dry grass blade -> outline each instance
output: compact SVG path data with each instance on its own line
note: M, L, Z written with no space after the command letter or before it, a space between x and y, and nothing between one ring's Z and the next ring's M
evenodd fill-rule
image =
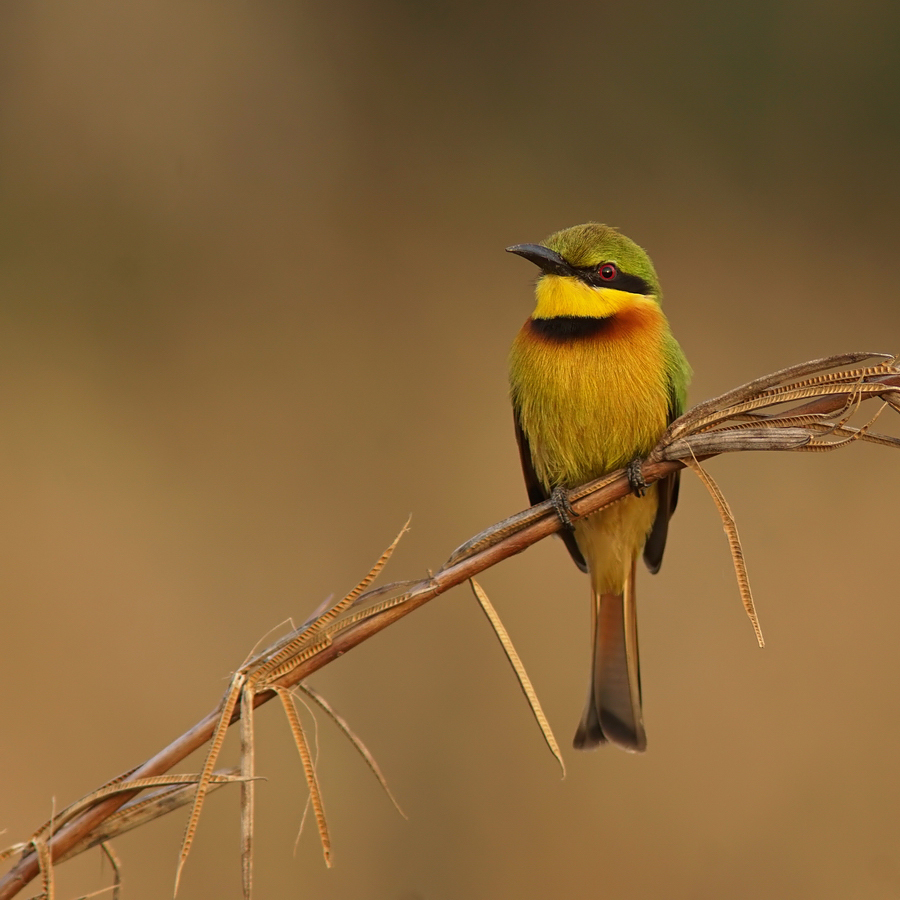
M760 648L765 646L753 599L735 519L724 496L716 483L696 459L689 458L685 460L688 467L695 472L709 492L718 510L728 539L741 598L746 612L754 629Z
M760 428L738 430L729 429L694 434L673 440L670 444L660 451L660 458L667 460L683 460L697 456L711 456L730 452L753 451L792 450L804 447L810 440L810 434L806 429L794 428L780 428L776 429Z
M520 686L528 701L548 747L559 763L564 778L566 773L564 762L558 745L525 669L504 626L486 594L474 578L469 580L475 596L488 619L516 675Z
M615 472L597 479L582 486L570 490L568 495L570 502L574 503L578 500L614 482L619 476ZM551 507L556 512L555 508Z
M477 534L455 549L441 568L445 570L458 563L473 556L478 553L495 545L541 518L550 512L555 511L550 501L545 501L511 516Z
M409 528L409 518L392 543L382 554L364 578L358 583L354 589L328 610L304 624L297 634L289 636L262 655L262 659L252 661L246 668L254 670L252 679L254 684L266 684L285 675L308 656L298 656L298 652L327 625L353 604L384 568L402 537ZM314 651L320 652L321 646ZM326 646L329 639L326 634Z
M854 428L846 425L846 418L829 429L825 429L825 433L837 434L842 436L840 440L828 441L814 438L807 449L824 449L829 450L836 449L858 440L870 441L887 445L895 445L900 446L900 441L887 435L869 434L869 430L877 421L888 406L888 402L883 402L880 408L871 419L860 428Z
M286 625L289 626L289 634L297 630L292 617L288 617L277 625L272 627L260 637L251 649L239 668L242 670L248 666L257 654L259 647L268 636ZM321 604L320 609L325 609L334 595L331 595ZM318 611L312 615L318 615Z
M442 571L498 544L549 514L557 515L551 501L544 501L505 519L476 535L455 549L441 568ZM568 492L568 500L573 503L611 484L620 477L620 472L613 472Z
M201 774L188 822L184 834L176 874L173 895L177 895L181 874L195 835L203 805L212 777L216 761L221 750L237 702L242 692L246 676L243 672L238 672L223 700L222 709Z
M876 358L887 360L893 359L892 354L862 353L842 354L810 361L783 369L759 378L698 404L673 423L661 442L662 445L679 435L696 430L698 421L714 410L719 410L740 402L746 398L760 393L793 378L799 378L819 372Z
M319 621L324 623L334 618L345 608L351 605L365 590L386 566L402 537L408 531L411 520L410 516L391 544L378 559L369 572L342 601L321 617Z
M31 835L32 839L50 830L52 825L54 831L58 831L62 824L74 817L77 813L91 805L96 799L116 793L120 790L117 786L127 782L138 768L135 767L110 780L87 796L65 808L43 824ZM4 854L0 854L1 860Z
M823 448L818 445L817 439L811 440L811 449L837 449L854 440L858 440L868 443L872 443L895 448L900 448L900 439L892 436L879 433L874 433L847 426L834 429L829 429L821 426L811 425L812 430L820 430L824 433L831 432L835 434L847 437L851 440L846 440L830 442Z
M894 360L879 363L875 366L867 366L836 372L822 374L775 386L761 392L761 396L775 397L794 390L813 387L828 384L843 384L850 387L854 382L861 383L874 376L879 376L891 373Z
M292 689L291 694L293 701L299 700L312 718L314 735L314 753L311 754L311 760L313 768L317 767L319 758L319 734L318 721L310 708L304 699L296 696L296 689ZM295 857L304 831L308 815L311 805L312 793L307 795L293 848L293 853Z
M311 804L311 794L308 793L303 809L299 826L293 847L293 855L296 856L300 841L304 832L307 819ZM315 731L315 753L312 758L312 763L314 767L318 765L319 752L318 735L318 723L313 714L313 720ZM307 710L311 712L305 702L306 701L302 701ZM295 697L295 691L292 691L292 697Z
M57 831L66 823L93 806L106 797L164 785L190 785L192 791L201 776L192 774L170 774L130 780L126 782L118 779L91 793L68 807L53 821L43 826L39 832L32 836L32 840L44 832L52 828L53 834Z
M32 840L32 843L37 853L42 883L42 892L41 896L47 900L54 900L55 892L53 864L52 858L47 843L43 837L39 837Z
M815 434L831 435L838 434L851 434L859 432L859 429L848 427L848 423L858 410L866 398L859 389L870 373L865 370L855 370L847 374L847 381L855 381L850 392L843 394L838 393L835 399L841 396L846 397L842 406L826 415L807 415L802 418L814 418L816 422L811 422L806 426L812 433L810 441L802 450L817 450L823 445L841 446L844 442L828 442L816 438ZM869 424L862 430L863 435L878 417L879 412ZM830 377L839 380L840 373L831 373ZM851 380L850 376L858 373L858 377Z
M287 717L294 741L299 753L310 793L310 798L313 808L322 845L324 858L327 866L331 868L331 843L320 790L313 760L290 691L281 687L274 688L280 699Z
M412 596L409 591L379 602L344 617L328 626L326 634L330 641L336 636L356 624L364 621L379 613L402 604ZM367 604L376 591L371 591L364 595ZM421 584L416 582L417 587Z
M730 423L723 427L720 431L739 431L749 429L768 428L766 429L793 427L801 428L814 424L824 424L829 417L827 413L813 413L805 415L799 415L792 411L780 416L763 413L749 413L736 415Z
M761 395L753 397L723 411L717 412L704 417L695 425L698 430L710 428L745 413L775 405L811 398L819 398L830 395L840 396L856 394L878 395L884 391L883 385L868 383L854 385L852 389L843 383L829 383L805 388L799 388L777 396Z
M674 423L661 443L665 444L674 437L687 431L694 432L711 428L736 418L741 418L754 409L780 405L802 399L813 398L811 403L793 412L806 412L808 406L819 406L830 396L835 398L829 411L833 412L842 407L846 410L850 404L861 401L861 393L878 394L894 389L888 382L895 379L898 373L893 360L873 366L841 371L832 371L814 377L777 385L761 391L737 389L729 404L708 407L709 401L694 408ZM825 369L832 369L833 365L825 365ZM846 398L842 404L839 398Z
M775 416L757 413L747 413L734 417L740 421L733 421L714 433L721 434L748 430L777 429L781 431L794 430L801 428L823 435L833 434L891 447L900 447L900 438L880 433L870 432L871 428L884 411L889 406L900 412L900 406L892 401L889 396L879 395L883 401L883 405L872 419L860 429L846 424L852 413L858 406L853 396L849 397L842 410L826 413L797 414L793 411L783 416ZM818 449L818 439L811 435L808 446ZM838 448L849 441L836 441L827 446ZM835 412L839 413L837 422L831 422Z
M272 668L266 666L258 672L254 674L252 683L256 692L267 689L271 683L287 675L305 661L317 655L332 644L331 636L327 633L322 636L322 640L314 644L305 646L302 650L295 650L293 655L281 661L277 667Z
M136 784L144 786L165 785L161 789L130 801L57 859L57 863L63 862L93 847L115 838L148 822L159 818L193 801L200 775L165 775L144 779L121 786L118 791L132 791ZM239 767L213 773L209 793L241 779Z
M110 885L105 887L84 895L74 898L74 900L90 900L105 893L112 891L113 893L113 900L118 900L119 894L116 888L116 885Z
M0 862L12 856L27 850L31 846L33 846L33 838L32 841L18 842L0 851Z
M241 851L242 889L245 900L250 900L252 895L254 810L255 804L255 748L254 725L254 697L250 686L245 684L241 696L241 774L244 779L241 784Z
M121 863L110 844L104 842L99 846L109 862L113 871L112 900L120 900L120 893L122 880L121 873Z
M301 691L321 708L335 723L362 757L366 764L377 780L396 809L403 818L408 818L393 795L376 761L366 746L350 727L348 722L340 715L320 693L308 685L302 683L297 686L297 690Z

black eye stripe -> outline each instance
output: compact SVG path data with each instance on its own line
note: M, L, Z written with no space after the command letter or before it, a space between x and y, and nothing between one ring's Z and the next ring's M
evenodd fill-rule
M611 279L602 279L599 274L599 265L591 267L572 267L572 271L576 274L579 279L592 286L601 287L607 287L632 293L643 294L649 294L653 292L647 282L638 276L626 273L617 268L617 275ZM614 262L609 264L615 266Z

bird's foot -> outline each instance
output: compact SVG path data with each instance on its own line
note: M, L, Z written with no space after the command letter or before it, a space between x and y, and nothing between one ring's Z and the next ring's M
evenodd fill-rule
M640 497L645 496L648 486L643 477L642 472L643 459L637 457L630 462L626 468L627 477L632 491L635 496Z
M574 520L577 519L577 515L572 507L568 497L568 492L563 486L557 486L551 491L550 500L558 516L564 527L570 530L574 530Z

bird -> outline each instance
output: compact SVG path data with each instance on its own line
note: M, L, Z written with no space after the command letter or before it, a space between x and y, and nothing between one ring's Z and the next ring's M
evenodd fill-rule
M506 249L540 268L535 290L536 306L514 340L509 359L509 377L516 435L529 499L533 506L550 498L563 521L562 538L577 567L589 574L592 594L593 659L588 699L573 742L575 749L589 750L608 742L630 752L644 752L647 742L642 713L635 593L636 562L641 553L652 574L660 569L671 516L679 498L679 472L647 487L640 475L640 465L673 420L683 413L691 369L662 312L660 283L650 257L641 247L611 226L591 222L556 232L539 244L518 244ZM566 498L568 490L622 468L627 468L633 492L612 506L582 518L575 518Z

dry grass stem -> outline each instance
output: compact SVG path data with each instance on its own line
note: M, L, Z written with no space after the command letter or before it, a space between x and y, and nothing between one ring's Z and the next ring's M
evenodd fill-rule
M4 860L19 853L27 852L31 844L30 840L27 842L18 842L0 851L0 861Z
M0 853L0 858L22 854L0 881L0 900L11 898L42 872L50 879L48 861L62 859L78 848L88 848L123 805L138 802L137 795L189 754L211 741L201 776L181 776L179 800L194 794L176 877L180 877L207 793L217 781L212 773L228 727L258 705L280 696L312 787L315 775L288 691L323 666L437 596L559 530L561 524L549 501L502 521L463 544L443 566L423 579L370 588L396 546L396 539L354 589L336 603L326 603L305 622L239 668L220 706L137 768L117 778L67 810L32 838ZM863 442L898 448L900 441L896 436L874 433L871 426L886 409L900 412L900 369L894 356L883 354L851 353L803 363L760 378L697 405L672 424L641 468L648 485L687 465L695 469L713 494L725 522L745 606L758 631L734 522L723 496L706 473L695 464L717 454L752 450L823 451ZM589 515L629 494L628 478L620 471L570 491L569 499L576 516ZM250 861L253 802L252 781L245 781L242 817L245 897L252 883ZM883 407L869 422L857 427L848 421L859 405L879 397ZM244 778L252 778L252 725L244 725L243 768ZM326 835L316 782L319 828Z
M350 727L348 722L336 711L320 693L307 684L301 683L294 689L301 691L321 708L335 723L362 757L368 767L375 777L397 811L404 819L408 818L391 791L375 759L366 746Z
M530 706L536 721L550 750L560 765L563 779L566 774L565 765L557 742L524 666L500 618L485 592L474 579L469 579L474 594L492 627L515 673L520 686Z
M244 779L241 785L241 851L242 889L245 900L251 900L252 894L254 809L255 805L255 747L253 695L246 685L241 695L241 774Z
M100 845L103 853L109 862L113 872L113 884L104 890L112 890L112 900L120 900L121 886L122 882L121 871L121 863L110 844L104 842Z
M119 893L117 889L117 885L113 884L96 890L72 899L75 900L90 900L95 897L99 896L108 892L112 892L113 900L117 900ZM43 900L43 895L39 895L39 898L35 898L35 900Z

